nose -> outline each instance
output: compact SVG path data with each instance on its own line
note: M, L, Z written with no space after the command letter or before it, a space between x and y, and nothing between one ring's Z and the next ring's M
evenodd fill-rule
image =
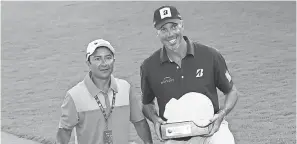
M174 32L170 30L168 32L168 37L172 37L174 34Z
M107 67L108 65L106 61L106 60L103 59L100 63L99 62L97 66L100 67Z
M103 62L101 65L98 65L99 70L100 69L106 69L110 67L105 63L104 65Z
M107 60L103 60L101 64L103 66L107 66L108 65L106 61Z

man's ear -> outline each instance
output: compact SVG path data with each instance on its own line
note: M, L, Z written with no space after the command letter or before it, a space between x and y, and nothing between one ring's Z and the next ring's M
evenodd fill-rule
M156 37L159 37L159 32L160 31L156 30Z
M86 63L89 68L91 64L89 60L87 60Z
M184 29L184 24L183 20L180 20L180 27L183 31Z

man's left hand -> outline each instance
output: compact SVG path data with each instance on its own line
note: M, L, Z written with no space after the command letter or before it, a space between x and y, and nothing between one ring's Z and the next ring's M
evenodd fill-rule
M225 115L224 112L220 112L214 115L214 116L210 121L211 124L209 126L209 134L204 135L202 136L209 137L211 136L219 130L221 123L223 120Z

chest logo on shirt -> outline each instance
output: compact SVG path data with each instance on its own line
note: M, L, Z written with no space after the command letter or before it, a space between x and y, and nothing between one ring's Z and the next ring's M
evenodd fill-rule
M196 77L202 77L203 75L203 69L197 69L196 73Z
M174 82L174 81L175 80L170 77L165 77L161 82L161 84L169 83Z

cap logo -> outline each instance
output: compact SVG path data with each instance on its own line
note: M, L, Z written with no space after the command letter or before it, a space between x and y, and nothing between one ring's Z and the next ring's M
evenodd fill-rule
M166 7L164 8L163 8L159 10L161 18L162 19L166 18L167 17L171 17L172 16L171 13L170 8Z

